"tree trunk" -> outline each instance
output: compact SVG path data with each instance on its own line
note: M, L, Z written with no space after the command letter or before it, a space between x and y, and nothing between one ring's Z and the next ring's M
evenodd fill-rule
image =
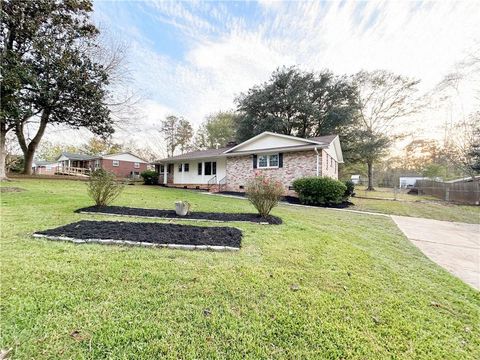
M5 149L6 141L6 136L7 132L6 127L4 123L1 124L0 135L0 181L4 181L8 179L6 175L6 147Z
M367 161L368 171L368 185L367 189L368 191L372 191L374 190L373 183L373 162L371 161Z
M23 122L17 125L15 129L16 134L20 144L22 151L24 155L24 168L22 173L28 175L32 175L32 167L34 155L42 137L43 137L48 121L50 114L50 110L43 110L40 121L40 125L34 138L27 144L23 131Z

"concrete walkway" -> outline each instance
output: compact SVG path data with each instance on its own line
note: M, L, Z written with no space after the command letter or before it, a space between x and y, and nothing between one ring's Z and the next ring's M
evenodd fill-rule
M391 215L392 219L412 243L416 245L425 255L451 273L478 290L480 290L480 225L433 220L429 219L398 216Z

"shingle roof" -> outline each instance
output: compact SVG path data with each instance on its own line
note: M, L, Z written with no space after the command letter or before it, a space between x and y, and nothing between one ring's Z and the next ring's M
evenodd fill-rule
M325 135L323 136L308 138L308 140L318 141L319 142L323 142L327 144L329 144L338 136L336 135Z
M62 152L61 156L64 156L71 160L90 160L96 158L94 157L89 155L81 154L76 153Z
M225 147L221 148L215 149L210 149L198 151L195 151L175 156L162 159L157 161L157 162L166 161L166 160L170 161L188 159L192 159L210 157L218 156L222 155L225 151L231 148L232 147Z
M50 161L38 160L34 160L33 163L37 166L43 166L55 164L58 162L54 161Z

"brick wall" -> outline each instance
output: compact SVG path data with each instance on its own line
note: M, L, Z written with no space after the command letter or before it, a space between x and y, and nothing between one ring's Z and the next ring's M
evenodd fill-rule
M253 177L256 171L278 180L283 184L287 195L296 195L294 191L288 189L292 184L295 179L305 176L316 176L316 153L313 151L301 151L299 152L289 152L283 153L283 168L261 169L253 169L253 159L252 155L239 156L231 157L227 157L226 165L227 183L226 187L228 191L242 192L245 190L240 188L240 186L245 186L249 178ZM321 170L322 158L321 156L319 166Z
M114 173L117 177L121 178L125 178L130 177L131 172L136 172L140 173L147 170L147 163L141 163L139 168L134 168L134 162L124 161L119 161L119 166L113 166L113 160L109 159L100 159L100 167L107 171Z
M325 150L322 150L322 170L321 172L322 176L327 176L336 179L338 179L338 163L333 159L330 156Z

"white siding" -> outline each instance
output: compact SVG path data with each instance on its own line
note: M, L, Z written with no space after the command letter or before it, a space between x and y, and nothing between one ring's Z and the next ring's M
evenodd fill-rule
M207 184L208 182L215 175L204 175L204 162L216 162L216 176L217 176L216 180L218 181L222 179L226 176L226 158L219 158L217 159L209 159L187 160L179 161L174 163L174 184ZM189 172L179 172L179 164L183 164L188 162L189 166ZM198 175L198 163L202 163L202 175Z

